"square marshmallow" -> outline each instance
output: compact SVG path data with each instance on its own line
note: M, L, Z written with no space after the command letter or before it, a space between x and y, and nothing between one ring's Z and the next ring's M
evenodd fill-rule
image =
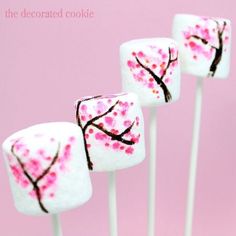
M126 42L121 45L120 48L121 73L122 77L123 90L127 92L133 92L137 94L142 106L154 106L164 104L175 101L179 98L180 92L180 74L178 58L178 50L174 41L168 38L149 38L145 39L139 39Z
M134 94L128 93L130 94L119 94L104 96L99 96L87 97L80 99L76 102L76 113L77 121L83 132L84 137L84 141L89 170L100 171L112 171L127 168L139 164L145 157L144 134L144 130L143 117L137 96Z
M231 32L231 24L229 20L220 18L212 17L207 17L184 14L177 14L174 19L173 26L173 38L178 42L179 46L180 57L181 63L181 70L186 73L202 77L227 78L229 73L230 63Z
M39 124L16 132L5 140L2 146L10 181L12 193L17 210L25 214L40 215L48 213L53 214L74 208L86 202L91 197L92 189L87 166L81 129L76 125L72 123L62 122L55 122L53 123Z

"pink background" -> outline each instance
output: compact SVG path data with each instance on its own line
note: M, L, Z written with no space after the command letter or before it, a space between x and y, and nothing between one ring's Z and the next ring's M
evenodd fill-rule
M96 1L81 1L71 0L50 1L2 0L0 4L1 13L0 36L0 92L1 122L0 143L12 132L36 123L51 121L75 121L73 103L76 98L86 95L120 92L121 86L118 49L122 42L135 38L169 36L171 32L172 19L175 13L193 13L201 15L221 16L231 19L233 24L236 19L234 0L217 1L213 0L142 1L130 0L111 1L106 0ZM236 150L235 145L236 123L236 91L235 68L232 68L229 80L205 80L204 94L197 188L196 205L193 236L234 236L236 232ZM192 129L195 79L190 76L182 76L181 100L174 104L158 108L157 179L156 235L165 236L183 236L189 159ZM118 173L119 234L124 236L137 235L146 235L147 215L146 211L147 195L147 158L142 165ZM87 236L91 235L102 236L108 235L107 174L92 174L94 194L91 200L81 208L61 214L65 236L80 235ZM0 234L11 236L20 235L29 236L51 235L50 217L31 217L20 214L14 208L6 173L2 157L0 163ZM32 10L45 9L72 9L91 8L95 13L95 18L86 20L76 19L17 19L13 20L4 18L4 11L9 8L19 10L25 7ZM146 122L149 114L145 109ZM232 62L236 59L232 52Z

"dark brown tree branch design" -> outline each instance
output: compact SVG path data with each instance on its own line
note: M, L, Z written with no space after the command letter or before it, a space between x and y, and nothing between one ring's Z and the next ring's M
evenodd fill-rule
M34 180L33 178L28 172L25 167L25 164L21 161L20 157L16 154L15 149L15 145L21 140L17 140L11 147L11 152L14 157L15 157L23 172L26 177L32 185L36 195L38 203L42 211L46 213L50 213L49 212L44 205L42 201L42 197L39 185L38 185L40 181L41 180L49 173L51 169L58 159L59 157L60 143L58 143L58 146L57 151L53 158L49 166L44 170L40 176L39 176Z
M133 145L135 142L131 140L127 140L122 137L129 132L132 128L134 124L134 121L130 126L121 133L119 134L115 134L107 130L103 127L98 125L99 124L92 123L91 125L95 127L101 131L103 132L110 137L111 137L111 140L115 140L125 144L128 145Z
M214 76L217 69L217 67L220 62L222 58L223 48L223 33L225 29L226 25L226 24L225 20L223 24L222 30L220 29L220 25L218 21L216 21L217 27L218 40L219 44L218 48L215 48L215 56L210 67L210 71L208 76L214 77L212 76Z
M168 62L166 67L163 71L162 75L160 77L155 74L153 70L146 66L139 60L137 56L135 56L137 63L145 70L151 75L158 85L162 88L164 95L165 98L165 102L170 102L172 99L171 93L169 91L166 85L163 80L166 75L169 68L171 64L172 63L178 60L178 55L173 59L172 60L171 50L172 49L168 48Z
M78 125L81 127L83 134L84 143L85 151L87 159L87 162L89 170L93 170L93 165L88 149L87 145L87 141L85 137L86 136L86 132L89 126L92 126L103 132L105 134L111 138L111 140L115 140L122 143L127 145L131 145L135 144L135 142L131 140L128 140L124 138L125 134L129 133L131 130L135 122L134 122L127 128L119 134L116 134L95 123L95 121L97 121L103 117L104 117L113 111L118 104L119 104L119 100L118 100L105 112L104 113L94 117L91 119L83 126L81 121L80 118L79 112L82 102L90 100L95 99L102 97L103 96L97 96L82 100L77 103L76 113L76 117Z

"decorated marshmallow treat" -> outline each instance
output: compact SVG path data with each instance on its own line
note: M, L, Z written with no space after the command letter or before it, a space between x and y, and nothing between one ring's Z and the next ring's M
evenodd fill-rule
M39 124L22 130L15 133L6 139L2 145L10 180L11 187L16 207L22 213L34 215L40 215L48 213L53 214L74 208L86 202L91 197L92 189L86 161L86 156L84 148L83 137L81 129L76 125L72 123L62 122Z
M127 92L135 92L139 97L142 106L154 106L175 101L179 98L180 92L180 74L178 58L178 50L174 41L168 38L151 38L147 39L139 39L126 42L121 45L120 49L121 71L122 76L123 90Z
M179 47L181 64L181 68L183 72L202 77L226 78L229 74L230 60L231 32L231 28L230 21L226 19L210 17L205 17L192 15L182 14L177 14L174 19L173 28L173 38L179 43Z
M76 101L76 113L77 121L83 132L85 148L86 152L89 170L100 171L112 171L133 166L141 162L145 158L144 136L143 117L137 96L134 94L129 93L127 94L119 94L104 96L85 97Z

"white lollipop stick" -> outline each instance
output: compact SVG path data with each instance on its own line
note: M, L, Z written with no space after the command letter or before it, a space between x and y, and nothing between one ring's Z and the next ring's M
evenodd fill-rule
M199 138L200 131L201 113L202 100L203 82L203 78L199 77L200 78L197 78L196 88L195 103L195 109L194 122L193 131L192 146L190 164L189 180L188 185L188 197L187 201L186 218L185 232L185 236L191 236L192 234L193 217L194 211L195 188L196 182L197 166Z
M110 236L116 236L118 235L117 224L117 211L116 194L116 184L115 171L111 171L110 173L109 171L109 209L110 227Z
M149 130L149 135L150 149L149 170L149 184L148 213L148 236L154 236L155 234L155 211L156 185L156 132L156 107L151 107L150 110L149 125L150 123Z
M62 230L59 216L58 214L54 214L53 216L52 214L52 220L53 232L53 236L62 236L63 234L62 235Z

